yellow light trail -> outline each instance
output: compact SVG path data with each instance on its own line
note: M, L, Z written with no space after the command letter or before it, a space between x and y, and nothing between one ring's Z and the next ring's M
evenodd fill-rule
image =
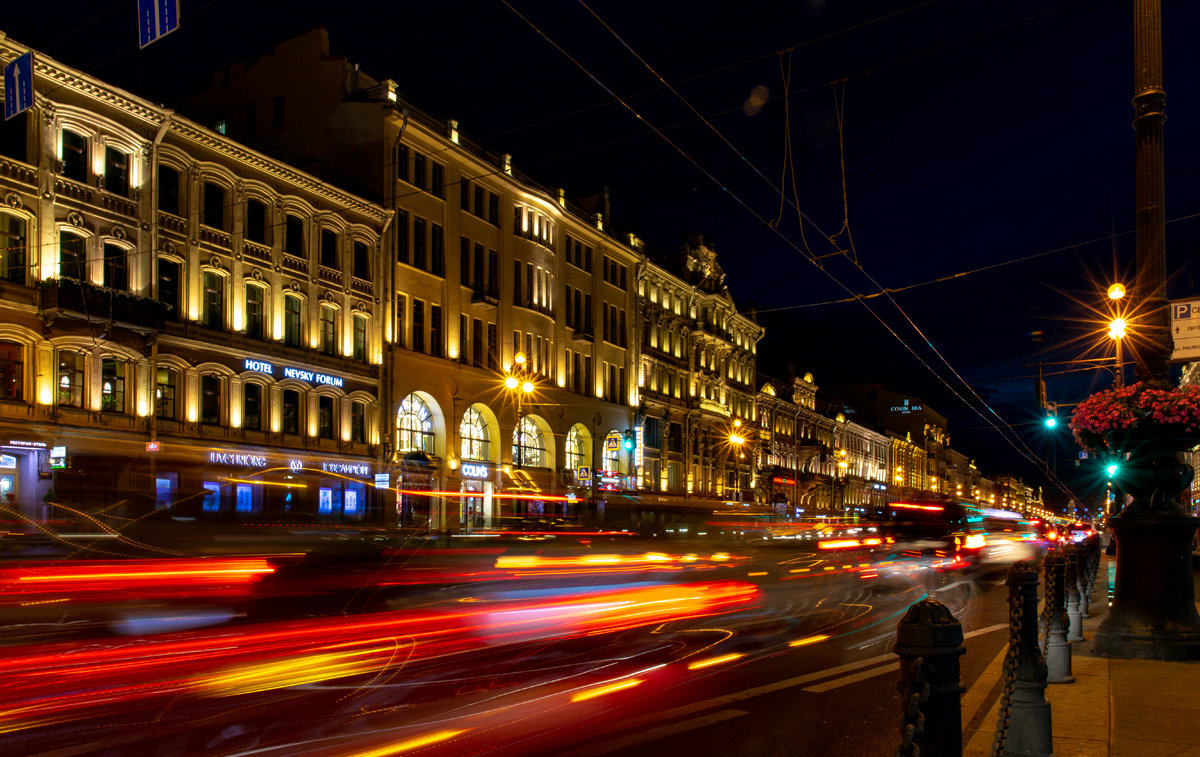
M743 653L733 653L695 662L688 665L689 670L701 669L737 660L745 656Z
M642 679L629 679L578 692L571 697L571 702L577 702L601 696L618 691L634 687L644 682Z
M395 744L362 752L356 752L345 756L348 757L386 757L450 739L464 732L469 729L462 729L458 730L444 730L411 739Z
M804 646L819 642L824 640L830 638L828 635L820 634L818 635L811 636L796 640L789 643L789 647L797 647Z

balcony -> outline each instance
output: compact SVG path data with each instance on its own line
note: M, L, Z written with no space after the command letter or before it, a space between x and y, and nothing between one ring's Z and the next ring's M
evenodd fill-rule
M248 240L243 241L243 253L247 259L268 264L272 263L272 251L270 247L266 245Z
M483 304L498 308L499 302L499 297L497 292L493 291L488 291L481 288L473 289L471 300L472 304Z
M322 282L341 288L342 284L342 272L323 265L318 266L318 279Z
M162 330L170 310L170 305L122 291L109 289L73 279L50 279L40 283L39 309L50 318L62 314L94 321L112 321L143 330Z
M283 268L297 273L306 274L308 270L308 261L302 258L283 253L282 256L282 264Z

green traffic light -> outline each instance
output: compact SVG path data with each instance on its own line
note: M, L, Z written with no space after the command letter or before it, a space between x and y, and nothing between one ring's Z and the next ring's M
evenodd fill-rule
M1047 428L1055 428L1057 424L1057 419L1051 416L1046 418L1044 422Z
M1116 475L1120 467L1116 464L1109 464L1106 468L1107 474L1110 478Z

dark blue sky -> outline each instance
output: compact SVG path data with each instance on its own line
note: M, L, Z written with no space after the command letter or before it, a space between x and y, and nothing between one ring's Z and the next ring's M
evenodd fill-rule
M984 473L1014 472L1040 484L1038 473L953 392L970 397L956 374L977 390L1038 454L1050 448L1034 404L1030 363L1099 356L1110 348L1089 335L1103 285L1134 268L1132 2L1114 0L837 2L576 2L572 0L403 4L182 0L182 29L139 52L133 0L114 3L58 2L51 17L30 2L0 15L0 27L15 40L167 105L209 82L211 71L321 23L329 29L333 49L376 78L394 78L409 99L432 114L460 120L463 133L497 151L512 153L517 167L544 182L580 194L606 185L611 190L613 228L638 233L653 251L674 251L687 233L710 234L735 297L769 328L759 361L771 373L811 371L822 387L879 381L922 398L950 420L954 446L975 457ZM1194 272L1200 239L1200 80L1194 30L1200 27L1200 3L1164 0L1169 296L1200 294ZM1070 404L1112 380L1104 371L1050 378L1050 398ZM1056 445L1060 476L1077 472L1064 428ZM954 278L856 302L820 304L945 278ZM1087 496L1098 478L1083 476L1076 493ZM763 94L760 108L745 107L755 91ZM634 52L674 87L668 90ZM793 201L809 220L801 226Z

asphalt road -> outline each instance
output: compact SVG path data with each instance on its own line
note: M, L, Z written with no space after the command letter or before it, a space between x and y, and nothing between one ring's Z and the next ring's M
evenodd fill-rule
M766 553L720 577L737 573L742 585L757 584L756 600L733 610L646 624L633 621L594 633L577 624L566 634L527 624L522 636L485 636L424 659L400 659L417 646L398 636L387 664L345 675L303 677L303 670L251 670L272 684L247 686L224 674L220 688L141 698L128 705L80 699L95 709L58 715L0 734L0 750L6 754L103 755L110 757L151 754L290 755L298 753L363 757L388 754L503 755L854 755L891 753L899 742L898 666L891 650L897 623L912 602L932 595L956 613L968 637L961 665L966 688L964 724L996 694L985 672L1006 644L1007 613L1002 575L982 576L966 569L934 570L923 564L892 574L874 559ZM485 617L492 626L508 627L524 607L512 596L491 595ZM206 631L208 642L186 648L193 665L204 670L203 655L218 654L223 636ZM97 639L91 648L120 651L138 643ZM330 664L311 654L283 661L294 667ZM136 669L151 654L119 663ZM86 683L74 682L76 696L87 696ZM95 683L97 699L113 695ZM320 622L356 622L354 616ZM306 627L293 618L288 629Z

